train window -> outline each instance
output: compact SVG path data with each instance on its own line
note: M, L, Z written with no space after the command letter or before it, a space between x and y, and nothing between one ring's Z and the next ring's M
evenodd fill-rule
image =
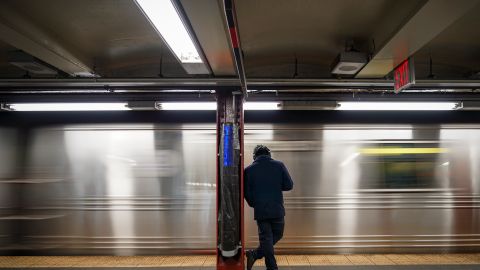
M373 147L369 146L361 149L362 157L360 160L361 176L361 188L369 189L373 188L378 189L400 189L423 188L435 188L439 186L435 180L440 154L446 152L446 149L441 148L436 144L403 144L380 144Z

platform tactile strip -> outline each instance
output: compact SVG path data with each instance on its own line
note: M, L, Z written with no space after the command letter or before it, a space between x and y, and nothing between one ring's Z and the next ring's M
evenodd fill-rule
M330 256L326 255L311 255L307 256L307 258L309 261L310 265L329 265L331 264L328 258Z
M206 267L211 268L216 266L216 257L211 255L201 255L199 256L0 256L0 268L58 268L62 267L73 268L138 267L185 267L189 268L194 267ZM467 265L480 264L480 254L379 254L357 255L338 255L280 255L276 256L278 265L283 267L287 266L296 267L325 266L332 265L361 266L378 265L382 266L395 265ZM255 267L265 267L263 258L255 263Z
M387 257L388 256L377 254L379 255L363 255L369 258L375 265L392 265L396 264Z
M347 255L347 259L354 265L374 265L374 264L367 256L361 255Z
M307 256L303 255L285 255L287 261L289 266L310 266L309 259L308 261Z
M351 261L344 255L329 255L328 258L330 262L331 265L352 265Z

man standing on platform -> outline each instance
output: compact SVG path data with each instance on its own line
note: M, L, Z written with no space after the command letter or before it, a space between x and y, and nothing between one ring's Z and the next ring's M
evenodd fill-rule
M253 163L245 169L244 176L244 196L249 206L254 208L254 218L257 222L260 246L256 249L246 251L247 263L247 270L251 270L253 265L256 260L265 257L265 261L267 270L274 270L278 269L274 255L274 245L282 238L284 229L284 220L285 212L282 192L292 190L293 186L293 182L284 164L271 158L270 150L265 145L257 145L254 150Z

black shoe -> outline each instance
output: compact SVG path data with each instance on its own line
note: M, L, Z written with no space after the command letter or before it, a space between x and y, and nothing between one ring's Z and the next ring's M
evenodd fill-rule
M251 270L256 260L256 257L255 259L253 252L251 250L247 250L249 251L246 251L247 264L247 270Z

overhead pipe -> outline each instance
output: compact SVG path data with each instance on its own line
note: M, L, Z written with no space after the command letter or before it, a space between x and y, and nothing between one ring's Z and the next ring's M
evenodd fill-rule
M402 93L402 95L396 95L392 93L385 93L382 91L366 91L360 90L354 94L346 92L286 92L282 91L274 92L261 91L263 92L248 95L247 102L264 102L287 101L394 101L480 101L480 95L477 93L455 92L441 93L437 92L419 93ZM184 92L180 93L160 92L155 92L124 93L94 93L84 94L78 93L70 94L50 93L41 95L37 93L11 94L6 94L0 95L0 102L11 103L54 102L115 102L138 101L149 101L153 100L158 101L183 102L215 102L216 98L216 94L211 92Z
M57 90L68 92L67 90L76 90L76 93L87 93L93 90L113 91L122 90L133 92L155 90L216 90L229 89L241 87L241 82L235 78L181 78L175 79L153 78L137 79L133 78L111 79L0 79L0 93L7 93L16 90L27 90L42 93L42 91ZM267 78L265 79L248 79L248 86L249 90L304 90L327 89L346 89L355 90L359 89L378 90L393 90L393 80L363 79L337 80L335 79L275 79ZM408 90L444 90L467 89L475 90L480 88L480 80L417 80L415 84ZM398 95L403 95L406 91Z

